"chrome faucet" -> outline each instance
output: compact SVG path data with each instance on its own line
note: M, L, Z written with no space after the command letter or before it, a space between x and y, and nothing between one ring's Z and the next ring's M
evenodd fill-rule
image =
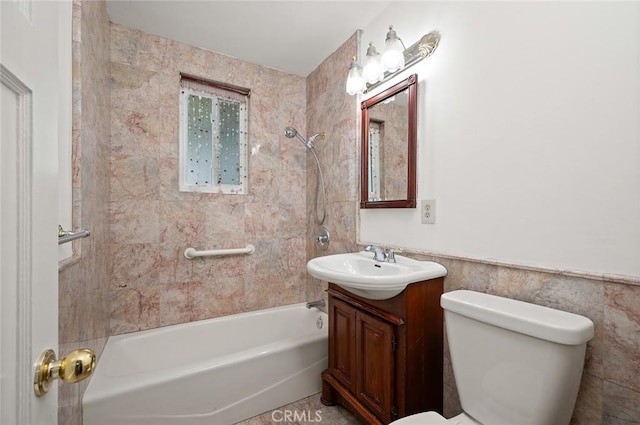
M322 299L315 301L306 303L306 307L309 309L315 307L325 307L326 305L325 300L323 299Z
M396 263L395 253L399 252L401 251L391 248L382 247L377 245L369 245L363 249L366 252L373 252L374 256L373 258L375 261L382 262Z
M387 260L387 253L385 248L377 245L369 245L363 249L366 252L371 252L375 253L373 258L375 261L384 262Z

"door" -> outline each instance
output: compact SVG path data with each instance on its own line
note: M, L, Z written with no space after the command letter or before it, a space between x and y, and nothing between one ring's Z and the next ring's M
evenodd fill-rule
M71 121L60 119L60 106L70 94L70 76L63 71L71 60L71 2L15 0L0 2L1 45L0 49L1 103L0 188L0 400L0 420L1 424L32 425L57 424L57 384L44 397L36 397L33 384L35 364L42 351L48 348L58 349L58 248L57 244L58 178L58 142L60 134L70 134Z
M330 308L329 353L329 369L334 377L350 391L355 393L356 357L355 348L356 338L355 321L356 309L350 305L335 298L331 297L329 302Z
M394 326L362 311L356 311L356 357L359 363L356 367L357 372L356 385L357 397L367 408L383 421L387 423L394 419L395 413L392 409L393 405L394 361Z

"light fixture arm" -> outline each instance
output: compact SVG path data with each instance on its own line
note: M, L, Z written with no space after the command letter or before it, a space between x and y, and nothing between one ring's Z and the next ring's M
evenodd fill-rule
M426 34L419 40L407 49L404 52L406 62L405 67L407 67L418 61L425 59L432 55L438 46L440 38L440 34L436 31L429 32L431 33Z

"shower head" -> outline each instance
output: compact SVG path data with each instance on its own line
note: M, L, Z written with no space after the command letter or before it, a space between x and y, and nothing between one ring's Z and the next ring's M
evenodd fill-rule
M287 126L285 130L285 136L288 138L292 138L297 137L308 149L309 145L308 141L304 139L296 129L290 126Z
M299 134L298 133L296 129L290 126L285 128L285 136L289 138L292 138Z
M296 137L309 149L313 148L313 142L318 138L324 139L326 133L319 133L314 135L307 140L305 140L295 128L289 126L285 128L285 136L288 138L292 138Z

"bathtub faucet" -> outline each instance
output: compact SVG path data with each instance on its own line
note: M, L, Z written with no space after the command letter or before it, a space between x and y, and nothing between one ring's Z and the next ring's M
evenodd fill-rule
M315 301L306 303L306 307L309 309L315 307L325 307L326 305L325 300L323 299L322 299Z

